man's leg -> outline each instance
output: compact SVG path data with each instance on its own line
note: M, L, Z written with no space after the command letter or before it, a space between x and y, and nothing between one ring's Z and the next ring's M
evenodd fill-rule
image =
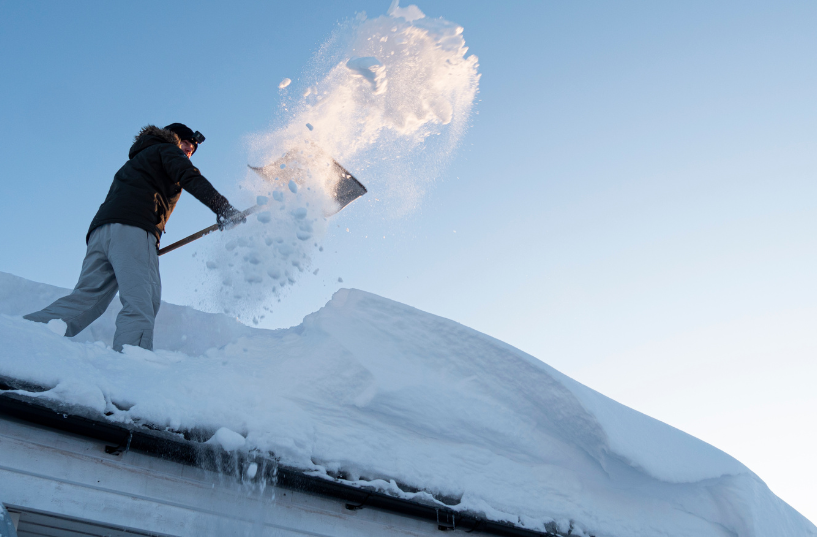
M106 256L107 245L110 241L110 225L105 225L94 230L90 236L79 280L71 294L59 299L42 310L24 316L25 319L46 323L54 319L61 319L67 323L66 337L71 337L79 333L105 312L117 291L117 283L113 269Z
M159 310L161 295L161 286L155 236L137 227L120 224L111 224L112 234L108 257L115 273L119 288L120 299L123 307L117 317L113 346L114 350L121 351L124 344L138 346L150 350L153 346L153 336L155 317Z

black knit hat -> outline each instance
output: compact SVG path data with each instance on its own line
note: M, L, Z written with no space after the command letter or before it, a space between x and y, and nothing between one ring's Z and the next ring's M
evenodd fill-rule
M195 149L197 149L198 145L205 140L204 136L198 131L195 132L184 124L178 123L173 123L163 128L169 130L177 134L182 141L186 140L192 143Z

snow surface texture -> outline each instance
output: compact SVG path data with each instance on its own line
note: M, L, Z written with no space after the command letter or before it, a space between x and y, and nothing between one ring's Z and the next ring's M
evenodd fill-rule
M282 101L281 126L270 133L256 136L252 143L255 163L275 168L277 172L267 179L250 172L241 189L254 197L243 202L255 202L255 195L267 198L269 208L228 233L209 238L201 259L202 274L194 280L208 282L197 289L197 307L239 316L246 322L259 322L304 272L311 271L312 260L326 230L326 214L331 214L337 175L332 173L332 158L348 169L373 191L367 198L379 198L380 216L397 217L416 207L428 183L434 179L450 157L466 129L478 87L477 57L467 55L462 27L441 19L429 19L415 6L401 8L394 1L388 15L368 20L364 14L341 24L314 57L306 73L299 80L284 79L278 86Z
M62 338L45 325L23 320L20 315L41 307L67 291L0 272L0 374L52 387L50 391L31 395L114 413L108 419L121 422L144 421L176 429L197 428L213 431L211 442L230 449L271 451L285 463L319 475L342 473L347 481L423 502L445 497L459 509L541 530L550 522L566 531L573 520L573 535L620 536L768 537L815 536L817 528L776 496L755 474L726 454L700 440L610 400L517 349L451 321L357 290L341 289L323 309L306 317L300 326L276 331L248 328L227 317L163 303L157 322L156 353L128 346L122 355L110 350L114 308L77 338ZM401 485L422 491L409 493Z

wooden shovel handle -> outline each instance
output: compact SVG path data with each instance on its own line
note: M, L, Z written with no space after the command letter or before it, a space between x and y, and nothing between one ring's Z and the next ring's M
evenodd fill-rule
M210 233L219 229L217 224L208 227L186 237L159 250L158 255L160 256L179 248L196 240ZM262 205L256 205L240 213L242 216L246 217L261 209Z

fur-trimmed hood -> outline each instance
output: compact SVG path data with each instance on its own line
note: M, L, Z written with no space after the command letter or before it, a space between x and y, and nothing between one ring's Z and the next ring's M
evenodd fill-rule
M153 125L147 125L141 129L139 133L135 136L134 141L129 153L129 158L133 158L137 153L146 148L157 143L170 143L178 147L181 145L181 141L177 134L169 130L160 128Z

